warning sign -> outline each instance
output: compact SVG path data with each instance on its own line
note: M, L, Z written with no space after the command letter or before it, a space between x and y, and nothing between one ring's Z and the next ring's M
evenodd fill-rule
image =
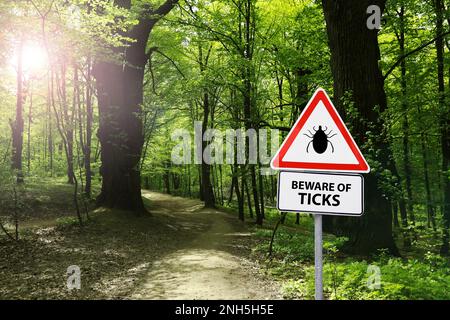
M281 171L279 175L278 196L278 201L277 206L280 211L285 211L315 213L320 214L358 216L362 215L364 210L363 195L363 179L361 175L341 174L330 174L302 172L293 172Z
M291 170L312 171L351 172L357 172L368 173L370 169L366 161L325 91L319 88L314 94L297 121L287 136L280 149L271 162L271 167L276 170L285 169Z

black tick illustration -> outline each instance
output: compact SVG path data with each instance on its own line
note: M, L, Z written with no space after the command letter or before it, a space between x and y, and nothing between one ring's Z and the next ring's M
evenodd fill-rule
M333 154L334 152L334 147L332 143L329 139L330 139L338 134L332 134L332 130L329 131L331 132L326 133L327 129L325 126L325 130L322 130L322 126L319 126L318 130L313 127L314 133L312 133L309 129L308 131L309 135L307 134L303 134L307 137L313 139L308 143L306 151L309 153L309 148L311 143L312 143L314 151L319 154L320 154L324 153L327 149L328 145L328 142L331 146Z

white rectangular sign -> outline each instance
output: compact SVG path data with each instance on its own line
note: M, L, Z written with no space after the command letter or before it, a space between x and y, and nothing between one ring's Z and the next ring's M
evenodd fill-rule
M278 192L278 201L277 206L280 211L302 212L333 215L348 216L362 216L364 209L364 185L362 176L358 175L344 174L333 174L301 172L295 172L281 171L279 175Z

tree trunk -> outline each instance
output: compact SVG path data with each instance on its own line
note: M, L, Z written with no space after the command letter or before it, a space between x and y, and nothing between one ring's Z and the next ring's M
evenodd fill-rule
M390 165L389 169L392 173L392 175L398 180L397 190L396 194L393 195L391 201L392 203L396 203L398 200L398 205L400 213L401 223L402 229L403 243L405 248L409 248L411 246L411 242L410 231L408 227L408 219L406 205L403 188L399 174L395 163L390 161ZM393 143L391 140L391 146Z
M427 208L428 224L432 223L430 224L435 232L436 228L435 209L432 200L430 184L429 176L428 159L426 144L427 139L423 133L421 135L421 148L423 163L424 177L424 181L426 193L426 204ZM419 114L421 112L419 107Z
M411 180L412 173L410 156L409 135L408 105L407 100L407 89L406 72L407 72L405 59L403 59L400 64L401 74L401 109L403 114L402 123L402 131L403 139L402 137L403 151L403 169L405 176L405 181L407 196L407 207L410 218L411 224L415 225L415 217L413 209L412 189ZM406 25L405 8L402 4L399 14L400 26L400 31L398 39L400 50L399 55L401 57L405 55L405 27Z
M216 199L211 181L211 168L210 164L206 163L203 156L204 152L207 147L207 141L204 141L203 138L205 133L208 128L208 121L210 114L210 100L208 90L207 88L204 88L202 103L203 110L202 129L201 136L202 134L202 159L201 168L202 190L202 199L205 203L205 207L215 207L215 199ZM203 50L201 44L199 47L199 56L198 60L199 62L200 72L203 74L208 64L209 56L212 47L210 46L208 51L205 57L203 57Z
M47 127L48 137L47 141L48 153L49 157L48 168L47 170L50 171L50 176L53 176L53 150L54 152L53 143L53 136L52 115L52 100L51 96L52 94L52 90L51 86L52 82L48 80L47 93L47 110L46 108L47 116ZM51 71L48 77L51 78L52 76Z
M237 172L234 169L233 165L230 165L231 172L232 176L231 184L228 198L227 203L227 204L229 207L233 199L234 187L236 183L236 176Z
M119 62L108 60L96 61L93 70L93 74L96 79L99 113L99 124L98 137L101 144L101 158L102 164L100 170L102 177L102 187L101 192L97 199L97 204L108 207L141 212L145 211L141 195L140 176L139 164L144 141L142 123L143 81L145 66L148 60L146 52L147 42L151 31L158 20L172 9L178 0L166 0L158 9L152 10L151 6L142 6L138 24L125 35L136 40L127 47L119 47L113 48L113 52L125 59ZM116 0L115 4L123 8L132 10L130 0Z
M92 101L91 78L91 60L89 57L87 65L87 74L86 97L86 139L84 149L84 155L85 177L85 188L84 192L89 199L91 196L92 190L91 184L92 180L91 159L92 137L93 111Z
M33 99L31 85L31 80L30 83L30 94L29 98L30 100L29 105L28 114L27 139L27 172L29 176L31 169L31 131L32 117L33 103Z
M73 129L75 109L74 108L70 114L69 107L67 99L66 76L66 66L63 62L60 67L61 74L59 76L58 72L55 72L57 95L59 104L59 108L60 112L55 111L55 115L59 120L59 129L63 142L63 147L66 155L67 165L67 180L69 184L74 184L74 176L73 153Z
M444 66L444 41L442 37L438 37L436 40L437 66L438 94L439 95L438 100L440 109L442 113L440 117L442 160L443 192L444 190L442 211L443 215L443 234L441 250L441 254L448 254L450 249L449 245L450 231L450 178L448 174L450 159L450 117L447 104L446 106L445 97ZM443 33L443 21L444 7L443 0L434 0L436 19L436 35L439 35Z
M240 189L239 184L239 180L238 169L239 171L238 165L235 165L235 168L232 179L233 179L233 183L236 193L236 195L238 203L238 216L241 221L244 221L245 217L244 212L244 201L243 196L244 198L243 185Z
M215 199L213 187L211 181L211 166L205 162L202 156L201 172L202 180L202 184L203 200L206 207L215 207ZM203 99L203 109L202 134L202 138L208 128L209 106L209 95L205 91ZM202 154L207 146L207 141L202 140Z
M24 97L23 82L23 41L21 41L19 47L17 58L17 93L16 110L15 121L10 123L12 131L12 169L16 171L17 179L17 183L23 183L22 161L23 139L24 122L23 115L23 107L25 96Z
M170 165L168 161L165 161L165 163L164 168L165 166L163 177L165 190L167 194L171 194L170 181Z
M264 186L264 176L260 173L261 168L259 165L258 179L259 185L260 207L261 205L261 216L263 220L265 217L265 211Z
M250 218L252 218L254 217L253 213L253 209L251 199L250 191L244 175L243 174L241 178L242 180L242 188L245 189L246 197L247 195L247 202L249 213Z
M143 98L143 71L145 62L122 66L108 62L97 62L95 66L95 75L97 82L99 114L100 119L98 137L101 144L101 164L100 172L102 176L102 186L101 193L97 199L97 204L108 207L137 211L144 210L141 194L139 163L143 144L142 123L140 118L142 113L141 106ZM137 49L131 46L126 55L137 59L138 54ZM145 51L139 51L143 55ZM142 62L144 57L140 56Z
M398 203L395 201L392 202L393 220L393 226L394 228L398 228L400 227L398 217Z
M381 168L373 168L373 172L366 176L365 187L365 214L359 218L348 218L340 217L337 222L342 233L349 237L349 250L361 254L370 254L385 247L395 254L399 253L392 236L392 215L390 203L380 186L382 168L389 168L390 150L381 118L377 110L385 111L387 105L383 78L378 65L380 54L376 30L369 30L366 25L367 16L366 11L368 6L374 4L378 5L384 10L385 0L362 0L358 1L336 0L322 0L331 52L331 64L334 81L334 96L336 105L345 118L344 106L342 98L349 92L359 113L360 120L353 124L355 141L362 147L366 141L366 135L368 131L376 132L372 142L377 152L376 159L381 162ZM370 158L376 158L373 153Z

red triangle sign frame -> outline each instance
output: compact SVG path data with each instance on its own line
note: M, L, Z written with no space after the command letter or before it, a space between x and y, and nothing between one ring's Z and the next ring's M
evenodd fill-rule
M345 172L366 173L370 172L370 167L355 142L327 94L322 88L318 88L287 136L277 153L275 155L270 164L272 169L277 170L306 171L320 171ZM301 131L303 127L314 110L318 105L322 102L346 143L356 159L358 163L329 163L321 161L315 162L301 162L283 161L284 157Z

